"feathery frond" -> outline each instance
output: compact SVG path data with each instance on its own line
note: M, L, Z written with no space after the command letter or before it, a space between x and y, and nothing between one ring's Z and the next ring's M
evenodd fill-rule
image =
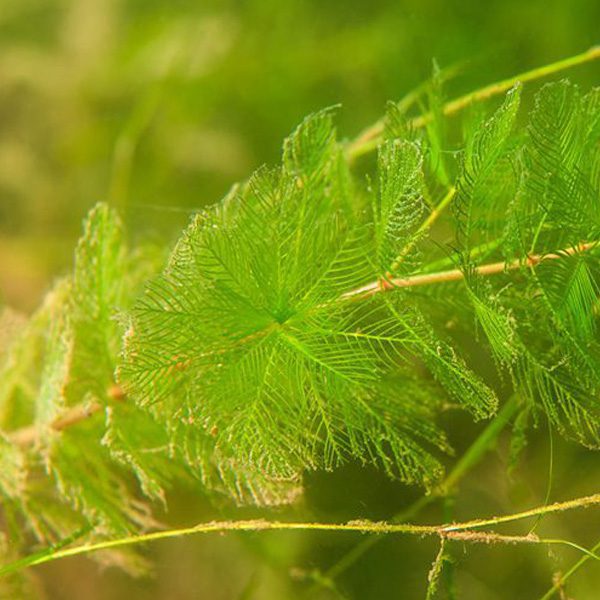
M442 437L418 408L414 386L400 378L392 391L383 381L399 377L418 356L448 393L478 416L488 415L496 403L492 393L433 331L415 308L402 307L402 300L375 298L357 304L340 300L343 293L391 270L407 269L403 249L416 243L422 207L420 188L422 159L418 144L389 141L379 151L379 188L373 199L373 221L357 221L346 213L352 202L340 194L346 174L340 169L330 112L309 117L285 143L283 166L277 170L259 172L224 205L195 218L175 250L165 273L148 286L146 294L134 309L121 376L127 391L149 405L173 396L184 396L200 408L202 435L210 432L215 441L209 450L226 463L233 459L243 468L283 482L296 479L304 469L331 468L351 458L380 465L392 476L429 485L440 475L440 465L420 444L448 449Z
M51 544L85 529L87 539L100 539L153 525L150 505L166 503L166 491L172 482L197 480L202 488L243 503L272 505L292 502L301 492L305 471L335 468L349 461L377 466L390 477L433 489L442 475L441 456L453 452L437 417L446 409L464 409L476 420L493 415L505 389L493 390L470 366L475 352L490 371L495 366L505 385L522 401L521 423L537 422L543 414L553 428L589 447L600 446L600 348L598 336L600 257L599 185L600 98L597 89L584 96L568 81L543 87L525 128L520 125L520 86L513 87L493 115L466 129L466 139L452 140L460 152L443 154L445 107L432 96L432 114L410 121L403 106L390 109L370 186L351 172L344 146L337 141L332 109L308 117L285 142L280 166L259 169L247 182L234 187L222 202L194 216L160 272L161 253L127 247L115 213L102 203L92 210L77 248L73 274L59 282L42 307L27 323L4 311L0 323L0 492L12 547L36 540ZM429 134L421 135L415 126L430 123ZM442 183L439 203L429 201ZM453 203L453 218L446 218L444 208ZM122 561L124 556L113 553L104 560Z

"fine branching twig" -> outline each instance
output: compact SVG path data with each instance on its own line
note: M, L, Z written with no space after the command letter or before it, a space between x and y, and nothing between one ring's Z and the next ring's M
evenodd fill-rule
M521 535L505 535L490 531L481 531L481 528L522 520L540 515L561 512L600 504L600 493L588 496L543 506L507 515L439 525L426 525L400 524L362 520L350 521L346 523L292 522L269 521L261 519L232 521L215 521L199 524L191 527L157 531L107 540L60 549L55 552L43 552L35 559L31 558L25 566L21 560L0 567L0 577L20 570L26 566L32 566L68 557L119 547L135 545L158 540L202 533L277 531L309 531L354 532L376 534L404 534L420 536L436 536L443 539L475 543L494 544L498 543L555 544L565 544L579 549L591 557L600 560L599 556L571 542L563 540L546 540L533 534Z

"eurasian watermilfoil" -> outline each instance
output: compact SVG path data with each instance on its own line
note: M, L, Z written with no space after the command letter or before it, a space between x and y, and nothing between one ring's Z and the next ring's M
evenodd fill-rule
M475 419L491 419L507 404L523 423L546 419L551 428L577 443L596 449L600 442L600 357L597 328L600 263L600 90L584 91L565 80L542 86L529 112L520 108L521 85L514 80L470 95L471 103L509 89L498 107L472 110L460 133L445 138L446 119L469 103L461 99L421 116L409 117L407 103L391 104L385 120L352 143L337 140L334 109L308 116L285 142L280 166L260 169L217 205L195 215L163 267L155 249L127 245L117 213L105 203L92 209L76 251L74 272L60 281L28 324L3 347L0 383L0 490L10 543L6 557L16 560L34 539L41 543L73 542L73 533L102 549L156 525L149 507L164 502L164 489L195 478L203 488L243 504L275 505L293 502L302 492L302 474L314 469L333 469L351 460L371 465L434 496L442 494L453 474L445 475L441 458L453 452L438 418L448 407L466 411ZM493 360L504 383L500 386L486 381L473 357L472 341ZM352 168L358 156L373 148L377 158L367 181ZM420 532L482 542L469 526ZM52 550L8 566L7 573L61 554ZM237 529L278 528L258 522ZM4 325L16 317L6 308L2 317Z

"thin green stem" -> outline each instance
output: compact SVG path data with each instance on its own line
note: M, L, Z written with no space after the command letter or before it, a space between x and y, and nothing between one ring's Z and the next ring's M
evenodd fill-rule
M411 519L426 507L452 491L466 474L477 464L491 447L501 432L506 426L517 411L519 404L516 396L512 396L503 406L494 418L479 435L437 488L429 495L423 496L406 509L398 513L392 518L392 522L399 523ZM332 580L336 578L348 569L362 556L382 538L371 536L360 542L323 574L324 580Z
M429 230L447 207L452 201L456 195L457 190L455 186L451 186L440 202L435 207L430 213L417 230L416 236L404 247L400 253L394 260L390 269L390 273L392 274L396 272L402 261L406 256L414 247L422 234Z
M28 567L43 563L53 559L57 552L73 543L83 537L93 529L93 526L88 524L56 543L42 550L8 564L0 567L0 577L11 573L20 571Z
M128 192L137 148L144 133L148 128L159 107L162 97L165 83L161 81L149 91L135 107L129 120L115 142L112 164L112 171L109 185L108 198L112 206L123 209L127 203Z
M436 525L417 525L359 520L341 523L301 522L284 522L263 520L217 521L203 523L190 527L159 531L90 543L38 554L35 558L29 557L3 566L0 570L0 577L21 570L26 566L32 566L74 556L120 547L135 545L160 540L204 533L229 532L251 532L285 530L292 531L354 532L378 534L402 534L422 536L433 536L477 543L559 543L554 540L547 542L531 535L521 536L505 535L484 531L472 531L484 527L522 520L539 515L559 512L600 504L600 493L593 495L543 506L507 515L456 523ZM576 547L574 543L568 542L569 545Z
M477 519L456 524L457 525L448 525L443 529L447 532L461 531L490 526L494 526L504 523L511 522L537 516L569 510L576 508L590 506L600 503L600 493L588 496L579 498L572 500L545 505L521 512L503 516L493 517L486 519Z
M567 580L573 575L592 558L598 559L598 554L600 551L600 541L589 550L586 550L586 555L581 558L567 571L564 574L557 577L553 585L539 600L550 600L554 595L562 590Z
M444 496L452 492L465 475L480 462L485 453L493 446L499 435L504 429L518 410L519 404L517 396L513 395L509 399L502 407L496 415L469 447L441 484L437 492L438 496Z
M395 104L400 113L404 114L429 90L431 83L431 78L424 81L399 100ZM385 126L384 118L379 120L362 130L356 138L350 144L349 149L353 146L360 146L363 141L366 142L381 135ZM440 74L442 83L452 78L458 73L460 69L459 65L454 65L443 70ZM350 152L349 157L351 161L354 158Z
M451 186L448 190L446 194L440 202L431 212L427 218L422 224L417 231L420 233L424 232L431 228L431 227L441 214L454 198L456 194L457 190L455 186Z
M523 83L539 79L559 72L600 58L600 46L595 46L584 52L537 68L523 72L517 75L488 85L446 103L442 108L443 114L447 116L457 113L466 107L476 102L482 101L505 92L519 82ZM384 128L384 123L380 121L366 129L352 142L347 146L347 156L350 163L359 157L374 150L381 140ZM409 120L409 126L413 128L422 128L432 120L433 115L429 112Z
M546 490L544 504L549 503L552 491L553 476L554 470L554 446L552 429L552 425L549 418L547 418L547 423L549 439L549 460ZM534 533L541 520L541 516L538 516L528 533Z
M600 556L594 550L590 550L580 545L570 541L569 540L557 539L540 538L539 542L549 545L564 545L575 549L584 554L586 558L600 561Z

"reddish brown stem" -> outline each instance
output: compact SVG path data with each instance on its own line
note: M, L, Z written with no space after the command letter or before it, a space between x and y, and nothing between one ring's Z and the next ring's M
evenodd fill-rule
M77 406L70 409L61 416L51 423L50 428L54 431L59 432L72 426L90 417L98 412L102 409L102 405L96 402L90 404ZM17 445L22 447L27 446L35 442L39 436L39 426L35 425L31 425L17 430L9 435L10 441Z
M382 278L350 291L342 295L342 299L370 297L378 293L401 288L413 287L445 282L458 281L464 279L464 272L459 269L422 274L401 278ZM530 255L525 259L516 259L512 261L502 261L479 266L474 269L475 273L481 275L491 275L518 269L524 266L533 267L544 261L562 258L566 255L571 255L588 250L597 246L599 242L587 242L557 252L543 255Z

